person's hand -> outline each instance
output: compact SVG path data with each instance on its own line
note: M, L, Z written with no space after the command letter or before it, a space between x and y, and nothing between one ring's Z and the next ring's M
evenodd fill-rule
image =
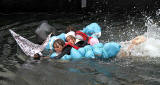
M39 60L41 56L37 53L35 54L34 55L34 59L38 59Z
M34 58L38 58L39 56L39 54L37 52L35 55L34 53Z

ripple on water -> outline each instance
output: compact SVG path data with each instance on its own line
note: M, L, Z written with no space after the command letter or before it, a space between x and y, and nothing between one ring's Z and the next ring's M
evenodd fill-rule
M8 57L11 53L11 46L8 44L4 44L3 47L3 56Z

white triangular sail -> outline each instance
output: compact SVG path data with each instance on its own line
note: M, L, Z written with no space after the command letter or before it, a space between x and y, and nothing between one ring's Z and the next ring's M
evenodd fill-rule
M29 56L33 57L35 53L36 54L37 53L42 54L41 51L43 51L45 47L49 41L51 34L50 35L49 34L47 38L42 45L36 44L35 44L32 42L26 39L13 31L14 30L9 29L9 30L13 37L16 41L17 43L26 55Z

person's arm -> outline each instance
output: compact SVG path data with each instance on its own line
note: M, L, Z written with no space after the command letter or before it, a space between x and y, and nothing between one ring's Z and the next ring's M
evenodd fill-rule
M63 49L62 53L57 56L53 57L53 59L58 59L62 58L65 54L70 54L70 51L72 47L71 46L67 46Z
M142 43L146 41L147 40L146 37L142 36L138 36L133 39L129 41L131 41L130 47L129 45L128 50L129 52L133 47Z
M37 54L34 54L34 59L36 60L40 60L41 57L45 58L49 58L49 56L44 56L39 54L39 53L35 53Z

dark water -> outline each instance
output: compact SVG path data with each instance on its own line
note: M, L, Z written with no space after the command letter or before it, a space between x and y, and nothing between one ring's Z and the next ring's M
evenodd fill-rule
M34 30L40 25L43 20L47 20L51 26L55 26L59 34L64 31L67 25L72 25L80 29L89 24L93 22L97 22L102 28L102 36L100 39L101 42L105 42L114 41L119 42L129 40L134 37L142 34L147 31L147 28L144 26L146 17L142 14L136 15L134 17L129 15L113 14L90 14L86 15L78 14L72 13L74 14L56 13L58 14L40 13L14 13L12 14L0 14L1 18L0 19L0 49L1 47L0 56L0 85L159 85L160 83L160 57L145 57L135 56L137 57L132 56L125 58L118 58L103 60L95 60L87 59L67 62L61 61L57 61L45 59L41 61L35 61L24 55L20 48L17 45L15 41L9 33L8 29L13 29L17 33L26 38L36 43L35 35ZM159 17L153 17L154 21L157 22L159 21Z

